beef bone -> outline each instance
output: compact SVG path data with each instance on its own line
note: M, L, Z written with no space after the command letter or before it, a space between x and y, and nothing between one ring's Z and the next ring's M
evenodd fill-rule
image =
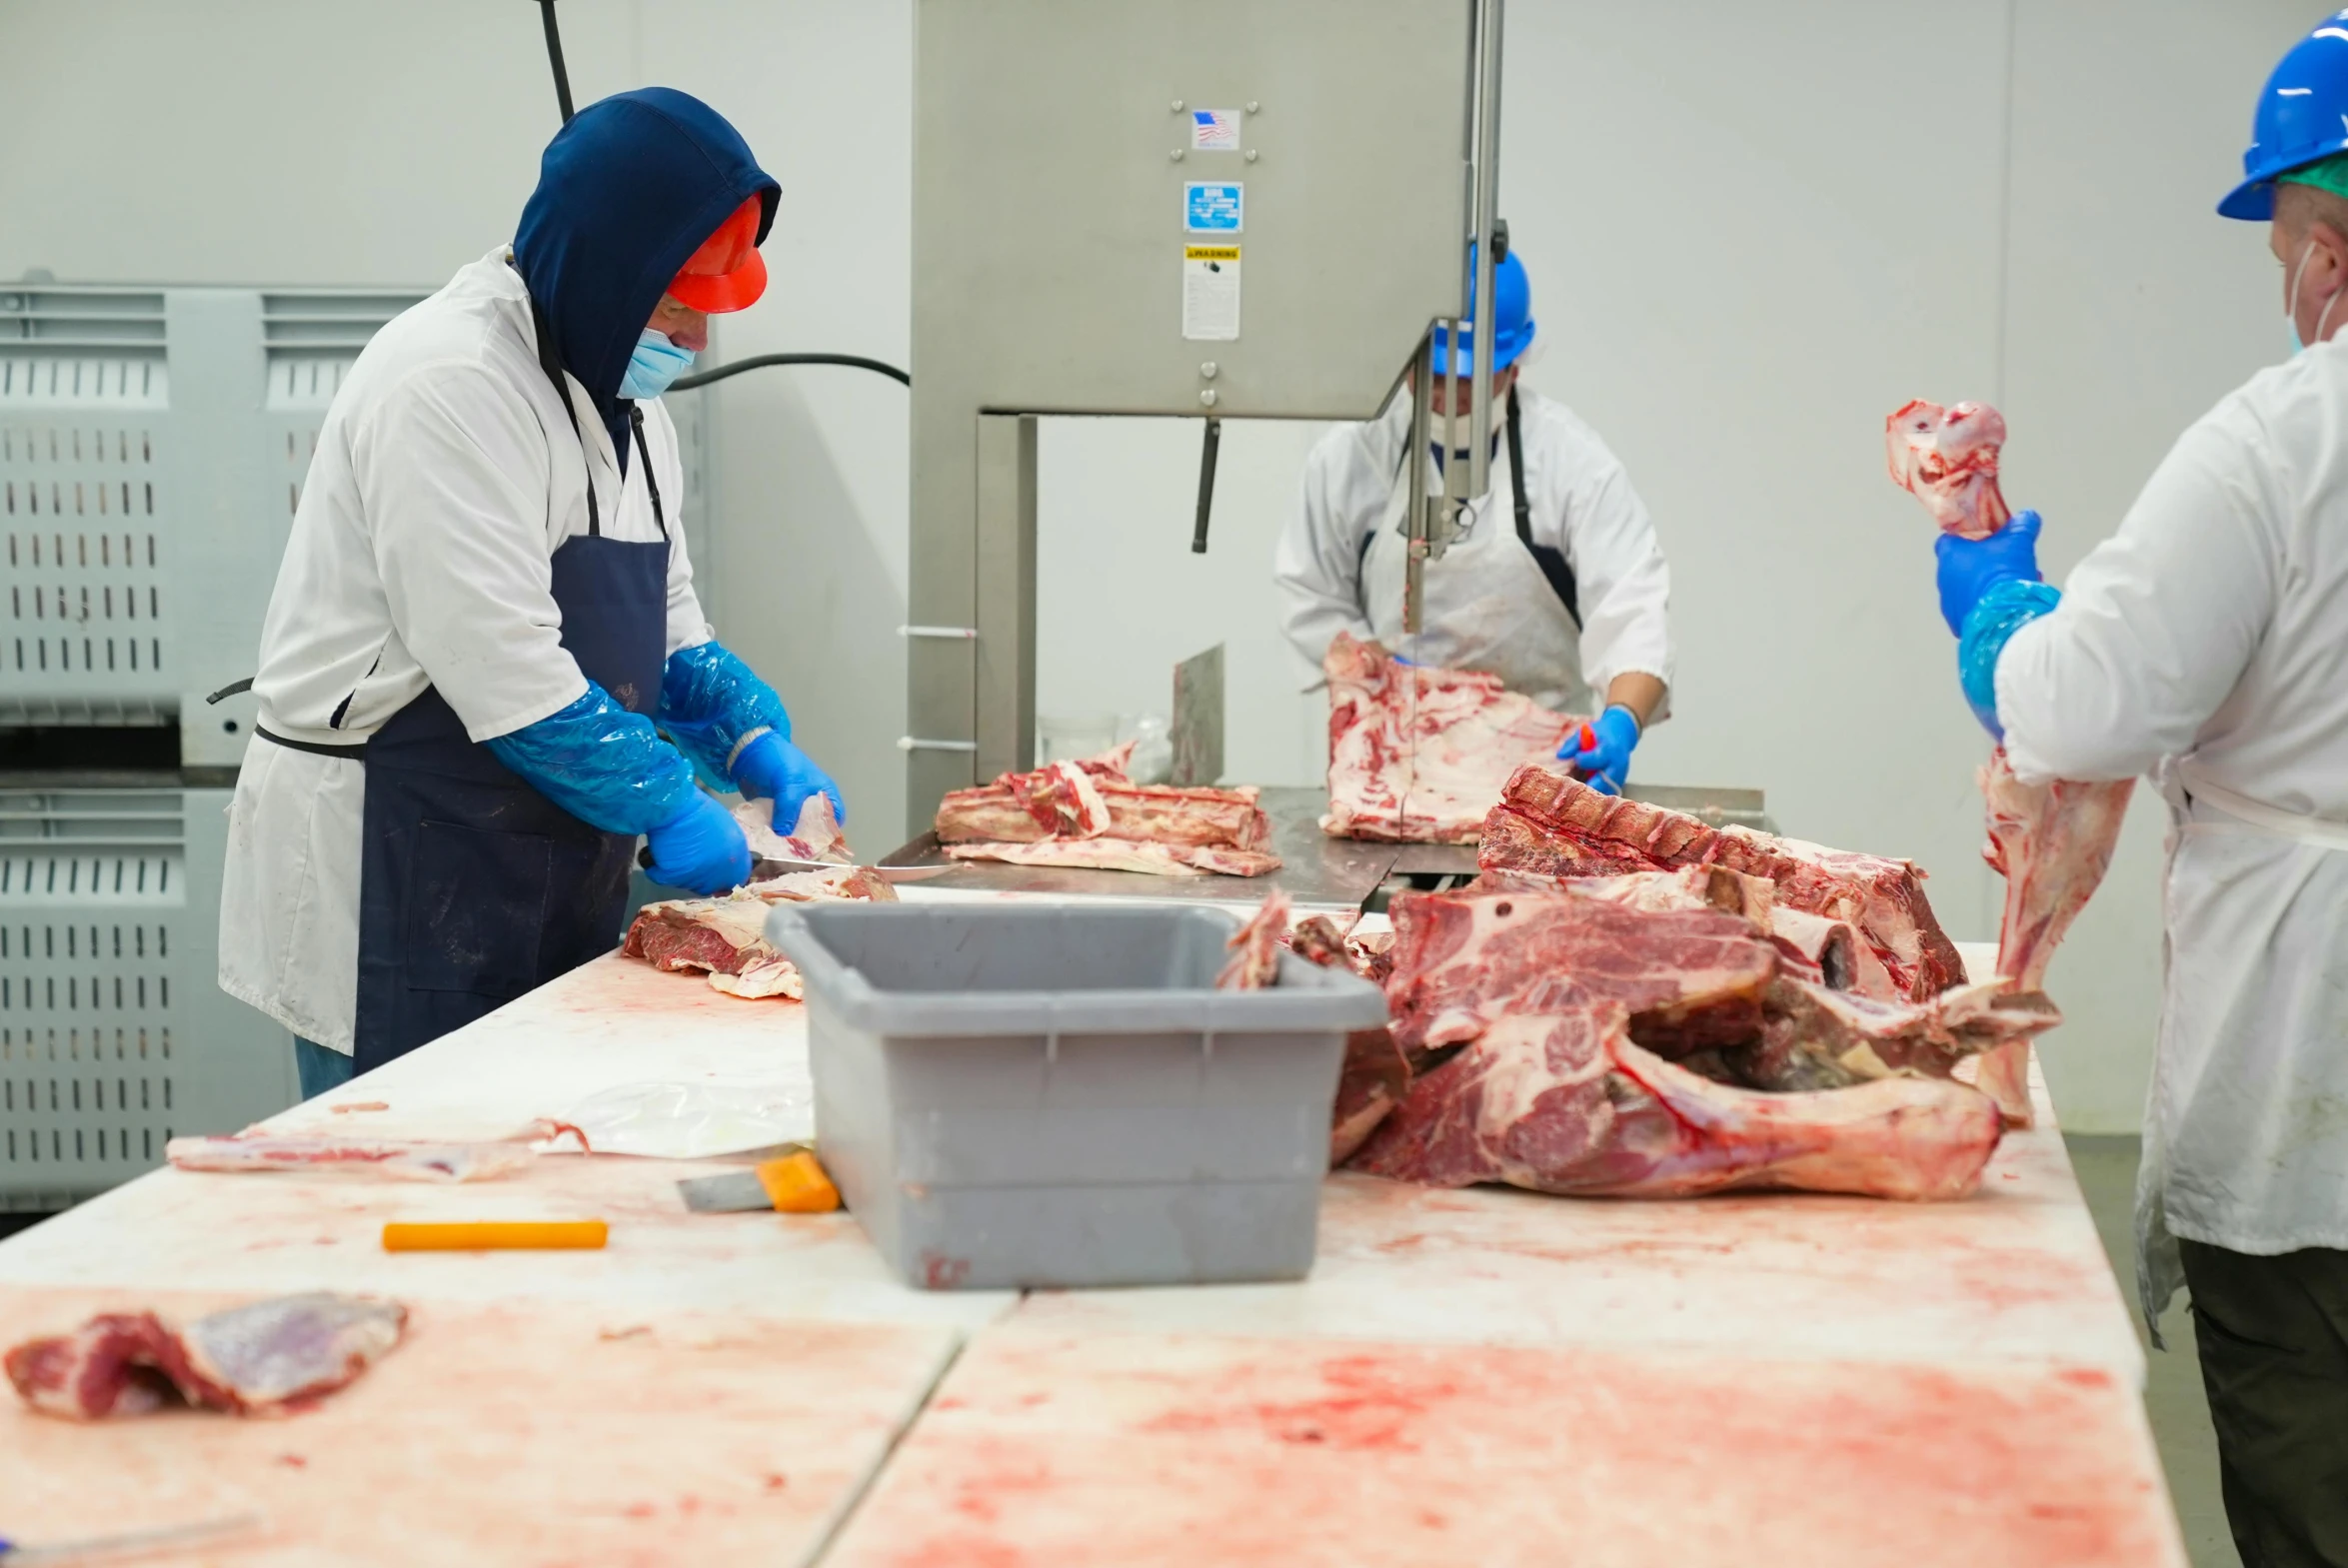
M2135 781L2089 782L2059 781L2026 785L2013 773L2001 746L1977 776L1986 806L1988 837L1984 858L2007 879L1996 971L2022 992L2037 992L2057 944L2106 872ZM1892 478L1921 500L1943 532L1978 541L2003 529L2011 515L1998 485L1998 462L2007 427L1995 408L1965 402L1947 408L1914 400L1887 418L1886 435ZM2010 1124L2026 1126L2033 1120L2028 1088L2029 1044L2026 1036L1983 1055L1976 1080L1998 1103Z
M1553 767L1519 768L1485 821L1478 853L1479 867L1533 872L1561 878L1713 865L1772 881L1774 903L1846 922L1864 937L1885 967L1899 995L1926 997L1964 979L1963 961L1935 918L1922 887L1924 872L1910 861L1840 850L1736 826L1713 827L1694 816L1654 804L1603 794Z

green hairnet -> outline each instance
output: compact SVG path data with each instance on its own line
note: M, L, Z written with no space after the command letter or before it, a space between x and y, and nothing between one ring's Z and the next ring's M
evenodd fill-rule
M2339 153L2277 175L2276 184L2294 183L2306 185L2348 200L2348 153Z

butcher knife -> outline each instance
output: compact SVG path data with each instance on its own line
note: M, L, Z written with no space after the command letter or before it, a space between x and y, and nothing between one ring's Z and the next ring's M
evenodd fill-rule
M841 1205L841 1196L813 1152L802 1147L785 1156L766 1161L749 1170L683 1180L676 1183L690 1211L702 1213L768 1211L792 1213L820 1213L836 1211Z
M957 867L953 864L902 866L868 865L855 868L844 863L761 856L754 859L749 881L759 881L791 873L818 871L836 871L854 868L869 871L892 884L914 882L937 877ZM640 847L637 859L639 867L649 871L653 862L650 846Z

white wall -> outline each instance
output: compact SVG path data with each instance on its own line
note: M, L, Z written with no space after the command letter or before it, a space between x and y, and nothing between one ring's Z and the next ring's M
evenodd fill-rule
M1687 0L1521 0L1510 13L1503 194L1548 345L1532 379L1585 414L1626 460L1673 557L1681 660L1675 717L1640 752L1646 780L1763 786L1788 831L1924 861L1944 920L1962 936L1994 930L1996 882L1978 863L1980 738L1955 694L1948 640L1931 607L1929 523L1881 474L1881 418L1909 396L1996 400L2012 423L2008 495L2046 512L2053 575L2115 527L2139 482L2182 426L2279 349L2278 290L2259 230L2210 215L2237 162L2257 84L2315 9L2278 0L1965 0L1933 9L1833 0L1738 8ZM434 282L507 235L555 118L534 8L514 0L257 0L197 7L157 0L6 0L0 7L0 278L39 264L70 280ZM1322 708L1275 632L1265 566L1313 426L1226 426L1211 554L1187 554L1199 435L1195 425L1067 420L1044 428L1039 709L1048 714L1164 710L1172 663L1219 640L1230 649L1230 777L1308 783L1318 772ZM724 327L720 357L785 348L855 351L902 363L908 350L910 0L562 0L578 97L654 80L700 92L737 121L786 190L769 303ZM877 377L759 371L719 390L722 536L705 573L720 630L785 688L809 745L838 772L863 822L902 819L905 396ZM2156 1004L2158 823L2140 805L2107 888L2081 921L2050 982L2073 1019L2046 1054L2067 1122L2087 1130L2134 1128Z

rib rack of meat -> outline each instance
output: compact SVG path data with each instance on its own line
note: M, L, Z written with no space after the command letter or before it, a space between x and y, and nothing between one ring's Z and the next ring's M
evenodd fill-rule
M1581 723L1505 690L1496 677L1479 673L1421 668L1383 657L1341 632L1332 642L1323 664L1330 699L1328 788L1329 806L1321 827L1332 836L1422 842L1471 843L1514 769L1530 761L1553 759L1562 740Z
M142 1414L176 1403L249 1416L282 1415L300 1409L351 1383L400 1343L407 1313L397 1302L318 1292L266 1299L207 1315L176 1329L152 1312L101 1313L70 1334L29 1340L6 1351L4 1370L26 1404L42 1414L87 1421Z
M2022 783L1998 748L1978 776L1986 806L1988 835L1984 858L2006 878L2007 892L2001 921L1998 972L2026 992L2038 991L2057 942L2104 876L2135 781ZM1916 495L1944 531L1969 539L1985 539L2004 527L2011 515L1998 486L1998 462L2007 427L1996 409L1964 402L1949 408L1914 400L1886 418L1886 440L1893 480ZM2027 1084L2029 1046L2026 1038L1982 1058L1977 1082L1997 1100L2009 1122L2026 1126L2031 1118Z
M1137 785L1127 773L1131 743L1100 757L1077 762L1056 762L1024 774L1006 774L988 785L948 792L939 806L934 827L947 855L1043 866L1128 870L1161 875L1262 875L1279 869L1281 861L1269 848L1271 828L1253 787Z
M1961 980L1964 968L1954 946L1939 925L1921 886L1925 873L1909 861L1839 850L1731 825L1714 828L1692 815L1596 791L1559 769L1534 765L1517 769L1485 821L1477 859L1486 870L1528 871L1551 877L1575 877L1712 865L1773 881L1775 904L1846 923L1864 939L1900 994L1919 1000Z

